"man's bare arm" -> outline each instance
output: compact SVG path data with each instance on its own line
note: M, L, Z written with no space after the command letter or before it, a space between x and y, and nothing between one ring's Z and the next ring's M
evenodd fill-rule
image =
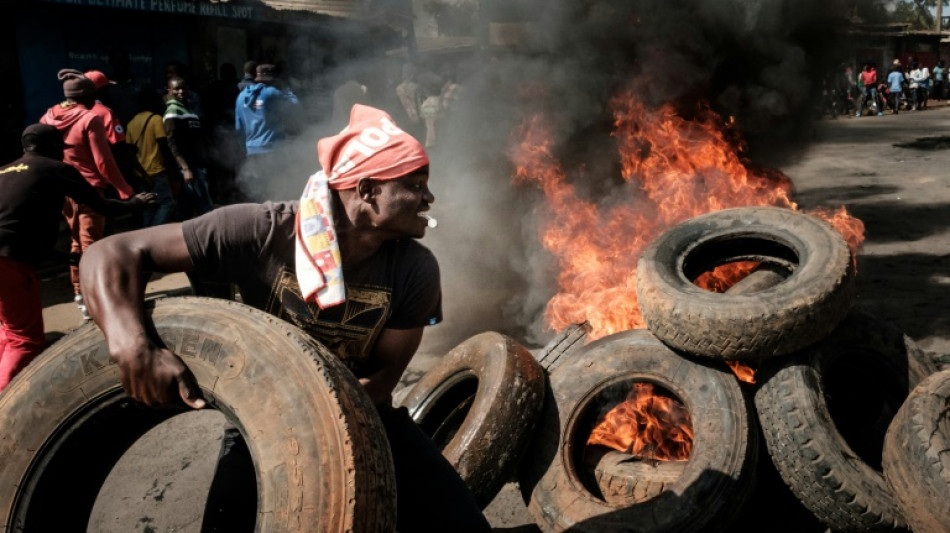
M359 380L375 405L389 405L391 401L391 394L419 346L423 335L423 327L405 330L387 329L382 331L374 347L372 356L380 365L378 370L373 374Z
M118 363L122 384L129 396L150 406L175 405L183 401L194 409L205 406L195 378L179 357L169 350L158 346L147 335L144 307L144 290L151 272L178 272L191 270L193 265L180 224L168 224L115 235L94 243L83 255L80 265L80 280L84 298L91 316L104 333L111 358Z

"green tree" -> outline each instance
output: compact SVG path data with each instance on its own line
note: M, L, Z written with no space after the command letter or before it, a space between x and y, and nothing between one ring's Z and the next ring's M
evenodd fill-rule
M944 14L950 14L950 10L946 9L950 4L950 0L896 0L893 4L894 8L891 14L891 20L895 22L905 22L910 23L913 29L926 29L931 30L935 28L935 19L934 12L938 2L943 2Z

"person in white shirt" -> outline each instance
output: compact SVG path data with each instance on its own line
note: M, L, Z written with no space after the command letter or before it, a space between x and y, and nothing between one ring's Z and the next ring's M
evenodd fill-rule
M910 66L911 69L908 76L910 83L910 88L916 98L914 100L915 104L913 109L922 109L926 108L929 95L930 75L929 70L925 67L920 66L919 61L913 60Z

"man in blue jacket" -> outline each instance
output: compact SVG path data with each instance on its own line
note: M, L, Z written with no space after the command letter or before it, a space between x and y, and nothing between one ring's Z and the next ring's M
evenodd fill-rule
M262 190L261 181L267 179L269 168L267 156L274 151L286 134L284 125L293 108L299 105L297 97L276 78L276 66L271 64L259 64L257 68L254 83L245 87L238 96L235 105L235 128L239 135L244 135L247 159L241 170L239 180L245 187L250 188L252 193Z

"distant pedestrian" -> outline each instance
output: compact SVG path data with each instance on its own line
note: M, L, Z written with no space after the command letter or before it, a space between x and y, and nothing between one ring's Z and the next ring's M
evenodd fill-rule
M908 76L910 83L910 88L914 93L914 105L913 109L918 110L926 108L929 94L930 73L928 69L920 64L915 58L910 65L910 69Z
M901 101L904 80L904 76L900 69L900 63L896 62L892 67L888 75L887 80L889 103L892 110L893 114L898 114Z
M426 127L426 133L424 141L424 145L427 150L433 150L437 143L437 137L438 127L441 121L442 115L442 107L439 94L433 87L423 87L423 93L425 96L420 107L420 115L424 122Z
M300 105L296 96L277 76L277 67L271 64L259 64L257 68L255 83L247 86L239 93L234 106L235 112L235 128L237 135L243 136L246 155L246 159L239 173L238 181L256 195L263 189L262 185L272 174L274 168L270 157L286 137L286 124L293 119L293 110Z
M185 80L179 77L172 77L168 82L166 106L163 122L169 147L182 178L182 187L178 197L178 216L183 220L204 214L212 210L213 204L210 197L205 159L202 149L202 136L201 123L198 115L187 107L185 103L188 90Z
M933 77L934 81L933 96L935 100L942 100L947 98L947 72L944 60L939 60L933 70Z
M156 203L145 208L142 215L142 225L146 228L171 221L176 203L174 191L176 175L173 173L176 166L168 144L163 121L164 105L159 96L149 90L142 90L139 97L139 112L131 120L126 138L127 143L134 147L136 158L147 174L150 188L157 196Z
M247 156L253 156L273 152L276 147L286 136L286 122L292 118L293 109L300 103L296 95L277 78L275 65L262 64L257 66L257 73L254 84L246 86L238 95L234 107L236 132L244 135Z
M73 167L62 162L64 149L63 136L54 126L33 123L22 132L21 141L24 152L22 157L11 163L0 167L0 391L20 371L45 348L45 341L41 298L35 268L54 248L65 198L107 215L122 213L151 201L154 195L143 193L132 197L129 202L104 199Z
M417 81L417 69L415 65L407 62L402 65L402 82L396 86L395 91L404 111L408 121L404 123L406 131L418 139L423 139L424 125L420 113L422 103L424 98L423 89Z
M65 101L50 107L40 120L41 123L51 125L61 132L64 142L64 161L78 170L88 183L104 197L108 186L114 187L121 199L129 199L134 193L132 187L126 182L112 154L106 130L101 118L91 111L96 101L96 88L93 82L76 70L65 69L58 72L58 77L63 83ZM82 253L91 245L103 237L105 229L105 216L85 205L68 198L63 207L63 214L71 231L70 272L76 301L86 319L79 282L78 264Z
M859 77L859 82L862 89L862 93L857 105L856 117L861 117L866 103L870 112L876 112L879 117L883 114L879 107L877 100L877 71L873 64L869 63L865 65Z
M105 74L97 70L85 71L84 76L93 81L97 89L97 99L91 111L102 118L114 159L127 182L137 191L143 191L148 177L126 142L126 131L121 120L117 116L111 108L107 106L101 101L101 97L113 83Z

